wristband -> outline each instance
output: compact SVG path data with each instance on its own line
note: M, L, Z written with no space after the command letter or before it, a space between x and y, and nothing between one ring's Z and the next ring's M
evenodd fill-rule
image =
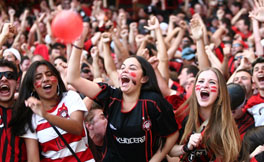
M188 144L185 144L182 149L183 149L184 152L187 153L191 152L192 150L189 149L187 145Z
M83 48L79 47L76 45L72 44L72 46L80 50L83 50Z

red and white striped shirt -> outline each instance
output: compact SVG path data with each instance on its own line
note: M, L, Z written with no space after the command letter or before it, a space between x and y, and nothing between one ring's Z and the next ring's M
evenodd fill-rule
M29 129L26 134L21 137L35 139L39 141L42 150L41 154L45 157L42 161L60 162L77 161L72 154L52 127L47 120L40 116L33 114L32 119L32 124L35 131L33 134ZM86 107L80 97L76 92L72 91L68 91L68 92L64 94L62 99L57 106L53 108L48 112L54 115L60 116L65 118L69 118L70 114L75 111L79 110L80 111L87 111ZM94 162L92 154L88 146L87 133L84 128L83 132L81 136L71 134L57 127L56 127L82 162Z

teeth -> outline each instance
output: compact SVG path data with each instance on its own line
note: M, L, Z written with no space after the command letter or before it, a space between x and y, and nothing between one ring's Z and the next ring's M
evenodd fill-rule
M52 86L50 85L45 85L44 88L50 88Z
M2 85L1 88L8 88L8 86L6 85Z

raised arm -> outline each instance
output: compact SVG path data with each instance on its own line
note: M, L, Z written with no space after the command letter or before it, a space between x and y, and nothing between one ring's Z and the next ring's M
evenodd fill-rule
M158 19L154 16L152 16L148 22L148 26L146 26L144 27L151 31L152 29L153 31L154 29L157 40L157 47L158 51L157 58L158 58L160 62L159 63L158 68L162 75L165 79L167 82L169 78L169 73L168 68L169 66L168 61L168 56L166 46L161 32L160 25Z
M134 22L130 24L129 27L129 36L128 40L130 49L131 52L136 53L137 49L135 38L135 37L138 32L137 28L137 24L138 23Z
M115 51L115 53L119 61L123 62L125 59L129 57L129 54L128 49L125 48L121 42L118 35L118 31L112 33L112 38L114 42L115 46L114 45ZM116 28L115 30L117 30Z
M162 76L158 68L157 68L159 61L156 57L157 56L153 56L148 60L149 62L152 66L155 72L158 83L160 89L162 94L164 97L172 95L177 93L177 91L170 89L168 85L168 81L167 83L164 78Z
M251 17L252 18L253 32L255 44L256 51L256 55L259 57L262 57L264 53L263 47L261 43L261 38L259 28L259 23L257 17L262 13L264 13L262 10L263 9L264 11L264 7L263 6L261 7L255 7L250 13L249 17ZM263 5L264 5L264 4L260 4Z
M115 87L119 87L118 79L118 75L117 71L116 66L113 59L111 55L110 46L111 38L111 34L109 33L103 33L101 37L101 38L103 42L103 47L104 59L105 67L106 71L110 78L113 82Z
M99 51L97 46L93 46L95 47L91 47L93 48L90 50L93 61L92 63L93 71L94 80L96 80L98 78L102 78L100 71L99 62Z
M173 58L174 56L175 58L175 54L184 36L185 32L187 29L187 25L185 21L182 21L178 24L180 24L180 30L176 38L173 42L168 50L168 54L169 60Z
M5 23L3 26L2 31L0 35L0 47L1 49L4 43L5 43L7 39L13 37L13 36L15 33L15 27L10 23Z
M242 15L247 13L247 10L245 8L241 8L239 12L232 18L231 23L232 25L236 25L235 24L239 19L241 16Z
M203 38L203 29L202 25L198 19L194 18L191 21L190 25L191 27L192 38L196 41L198 61L199 67L200 70L204 69L208 67L210 67L210 63L208 57L205 52L205 47L204 42L202 36Z
M20 30L19 30L17 35L16 36L12 45L13 49L19 41L20 38L22 34L25 30L26 19L28 15L29 11L29 10L26 9L23 14L23 17L21 22L21 26Z
M214 49L214 44L210 44L210 45L205 46L205 51L212 66L213 67L218 68L216 69L221 70L221 63L215 54L212 50Z
M101 90L101 89L98 84L83 78L80 75L80 60L82 52L83 45L84 43L84 39L83 35L86 35L86 31L83 31L83 33L81 37L73 43L72 53L71 54L68 64L67 78L67 82L70 84L80 92L87 96L91 98L94 98Z

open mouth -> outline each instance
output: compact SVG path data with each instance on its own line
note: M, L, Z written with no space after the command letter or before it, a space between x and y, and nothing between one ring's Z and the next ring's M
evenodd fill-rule
M200 95L202 99L206 99L209 98L210 95L209 92L205 91L201 91L200 94Z
M258 77L258 79L260 82L264 82L264 76L260 76L262 77Z
M48 84L49 85L44 85L43 88L45 90L49 90L53 87L52 86Z
M122 85L126 84L130 82L130 78L126 77L122 77L121 79Z
M8 85L1 85L0 88L0 93L9 93L10 89Z

